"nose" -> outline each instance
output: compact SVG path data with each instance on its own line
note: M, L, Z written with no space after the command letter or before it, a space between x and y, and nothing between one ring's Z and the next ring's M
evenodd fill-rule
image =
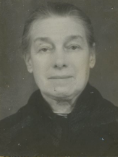
M54 57L54 68L61 69L67 67L66 59L65 52L62 50L58 51L56 51Z

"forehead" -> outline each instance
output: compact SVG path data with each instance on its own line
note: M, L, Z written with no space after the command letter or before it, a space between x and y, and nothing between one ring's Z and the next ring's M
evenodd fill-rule
M72 39L75 39L79 37L86 40L86 32L85 27L83 23L80 19L72 17L65 17L54 16L43 19L38 19L35 21L33 23L30 29L30 37L33 42L39 38L43 39L45 38L53 40L56 42L56 40L60 40L61 41L70 39L72 36Z

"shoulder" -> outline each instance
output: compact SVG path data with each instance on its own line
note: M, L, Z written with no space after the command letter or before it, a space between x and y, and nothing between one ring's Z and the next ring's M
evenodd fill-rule
M3 142L4 144L4 139L10 140L8 139L12 137L10 136L14 136L17 133L21 131L23 128L27 128L32 125L33 125L33 123L36 119L40 120L40 116L39 112L37 115L37 108L36 104L37 100L36 101L38 94L39 96L39 91L37 91L33 93L30 98L27 104L18 110L18 112L0 121L0 143L3 138ZM38 118L37 116L38 114Z
M113 103L103 97L99 90L89 84L88 90L89 94L90 96L91 94L90 99L91 97L94 102L94 104L95 102L97 106L98 104L100 108L100 106L103 107L108 107L117 108ZM104 104L104 106L101 106L101 104Z
M91 117L90 115L91 120L95 123L96 127L98 124L98 126L105 125L105 126L109 124L110 125L114 124L115 127L115 124L118 128L118 107L116 107L113 103L109 101L104 98L103 97L100 93L96 88L91 86L90 89L92 91L91 94L92 99L91 102L92 102L91 109Z
M7 117L4 119L0 121L0 129L2 126L2 128L6 127L4 128L8 128L12 126L20 123L24 121L28 121L28 120L33 118L33 116L37 114L34 113L37 111L37 102L41 101L40 100L39 96L40 94L39 90L38 90L34 92L30 97L27 104L19 109L17 112L17 113L14 114L8 117Z

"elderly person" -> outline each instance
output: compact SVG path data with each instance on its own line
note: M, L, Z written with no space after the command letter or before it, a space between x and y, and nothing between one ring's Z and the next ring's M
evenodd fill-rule
M26 106L22 107L17 113L1 121L0 126L0 155L29 155L27 156L44 155L90 155L94 156L99 155L118 155L118 109L108 101L104 99L98 91L88 83L90 69L94 67L96 58L95 55L95 43L92 26L89 18L79 9L71 4L61 3L48 3L47 5L39 7L31 14L26 22L24 29L22 41L22 46L24 58L28 71L33 74L36 83L39 89L32 94Z

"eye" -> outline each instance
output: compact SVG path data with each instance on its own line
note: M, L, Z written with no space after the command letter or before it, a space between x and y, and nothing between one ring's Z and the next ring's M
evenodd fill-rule
M48 48L44 48L40 49L40 51L47 52L48 50Z
M79 47L74 45L70 47L73 51L74 50L79 49L77 48Z
M75 51L76 50L81 49L82 48L78 45L71 45L67 47L69 48L67 49Z
M49 52L51 48L45 47L42 48L41 49L40 47L39 52L46 53L44 52Z

